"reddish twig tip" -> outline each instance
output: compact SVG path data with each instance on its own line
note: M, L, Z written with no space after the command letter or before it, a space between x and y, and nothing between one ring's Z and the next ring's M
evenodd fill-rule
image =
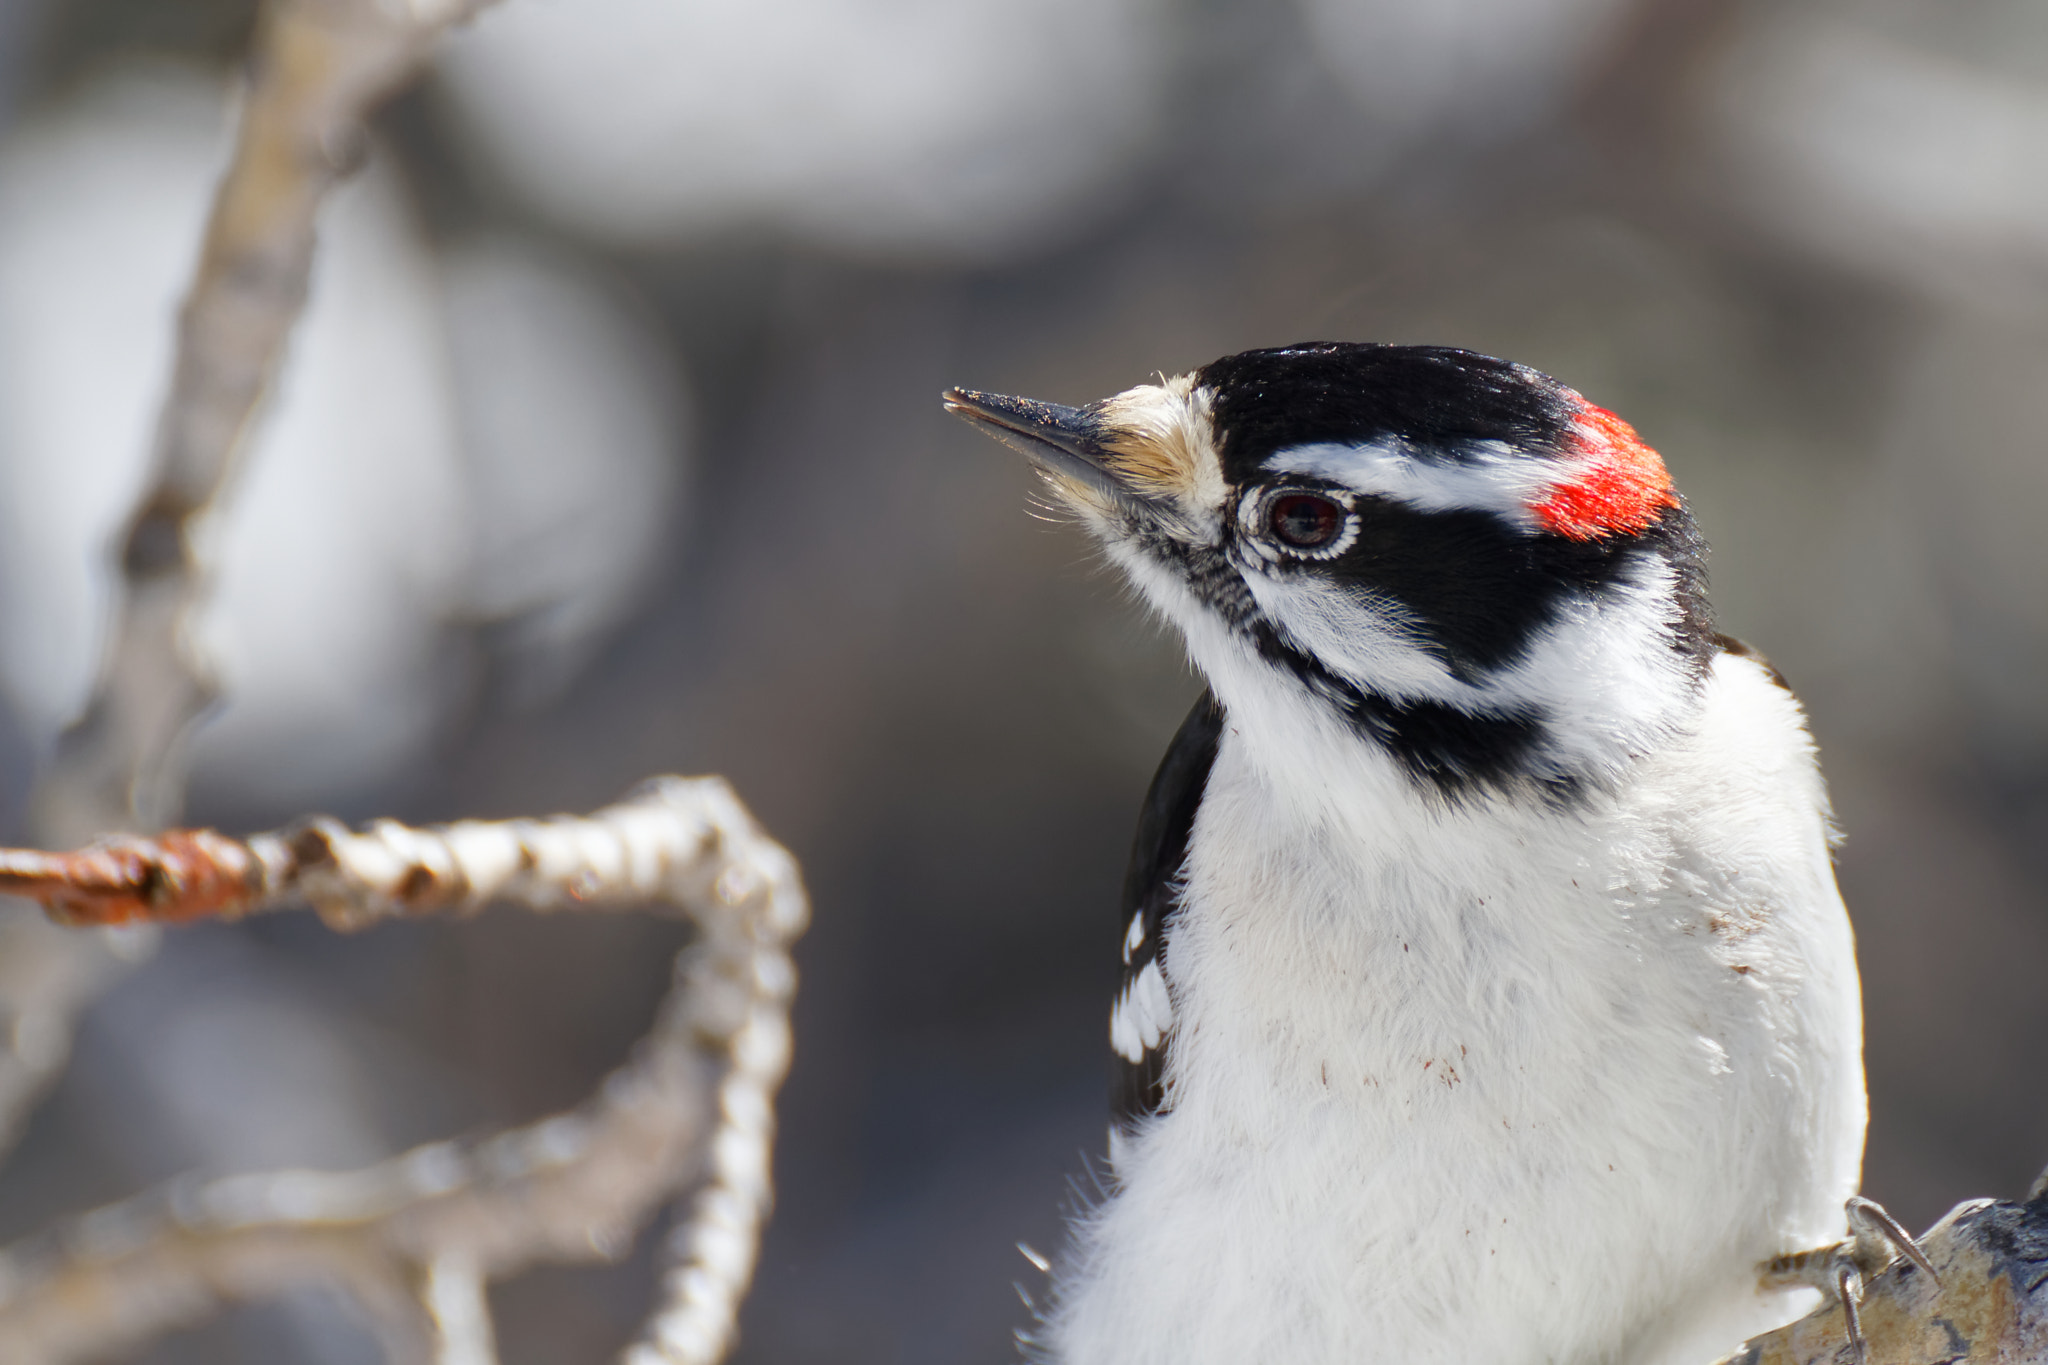
M66 854L0 848L0 890L36 900L60 923L97 926L148 922L179 923L214 917L233 917L253 907L262 895L264 880L261 862L245 844L210 830L174 830L153 838L113 837Z

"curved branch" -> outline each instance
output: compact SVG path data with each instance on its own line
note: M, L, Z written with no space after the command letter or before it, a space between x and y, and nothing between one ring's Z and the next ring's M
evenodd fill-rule
M69 855L0 850L0 885L40 899L75 922L172 922L313 904L330 925L354 930L394 916L474 910L507 899L545 910L604 912L644 907L681 913L699 929L648 1036L580 1108L472 1146L439 1142L357 1173L291 1171L180 1185L83 1217L72 1230L0 1253L0 1363L35 1365L99 1356L208 1315L222 1305L313 1280L342 1286L371 1314L396 1360L487 1360L488 1319L465 1320L461 1277L500 1278L535 1262L604 1259L624 1252L653 1211L702 1176L691 1210L673 1236L662 1301L629 1356L636 1364L711 1365L728 1351L772 1197L773 1101L789 1061L788 1007L795 979L786 948L808 923L808 905L793 858L759 829L722 780L663 778L594 816L456 824L420 830L383 820L355 833L327 819L241 841L201 830L109 841Z
M259 22L235 147L213 202L199 261L180 314L173 374L153 439L152 476L120 541L117 611L93 693L31 798L35 838L65 848L111 830L160 828L174 819L183 796L186 735L216 696L211 670L188 644L189 620L204 590L204 572L191 550L188 532L216 500L304 302L314 252L316 215L327 190L361 158L369 112L414 77L439 35L490 0L269 0ZM52 932L41 920L0 905L0 1150L10 1145L27 1113L68 1056L74 1017L149 946L147 937L114 943Z

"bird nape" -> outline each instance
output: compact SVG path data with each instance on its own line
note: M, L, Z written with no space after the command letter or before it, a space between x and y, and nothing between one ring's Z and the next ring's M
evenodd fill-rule
M1454 348L1315 342L1245 353L1078 408L953 388L945 406L1019 451L1185 644L1208 685L1162 762L1141 814L1118 924L1124 972L1109 1025L1117 1069L1106 1196L1077 1220L1028 1350L1056 1365L1355 1365L1362 1361L1698 1365L1797 1315L1804 1282L1849 1286L1844 1210L1858 1183L1865 1117L1858 984L1848 920L1832 877L1828 801L1800 706L1760 656L1713 631L1700 537L1660 458L1626 422L1537 370ZM1760 1287L1761 1265L1816 1267Z

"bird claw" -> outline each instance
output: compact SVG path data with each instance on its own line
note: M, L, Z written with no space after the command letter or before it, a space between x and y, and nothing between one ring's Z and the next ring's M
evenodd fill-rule
M1914 1238L1880 1204L1859 1195L1850 1197L1845 1206L1851 1237L1835 1244L1774 1258L1763 1267L1762 1282L1767 1288L1813 1287L1834 1295L1843 1310L1846 1335L1855 1365L1867 1365L1868 1349L1862 1328L1860 1307L1865 1283L1901 1256L1923 1272L1938 1289L1941 1278Z
M1850 1197L1845 1206L1852 1233L1853 1253L1858 1266L1866 1275L1874 1275L1897 1256L1902 1256L1926 1274L1937 1288L1941 1286L1940 1276L1909 1232L1878 1203L1858 1195Z
M1860 1270L1844 1256L1837 1256L1835 1268L1834 1287L1844 1314L1845 1331L1855 1365L1867 1365L1868 1352L1866 1342L1862 1332L1860 1307L1864 1282Z

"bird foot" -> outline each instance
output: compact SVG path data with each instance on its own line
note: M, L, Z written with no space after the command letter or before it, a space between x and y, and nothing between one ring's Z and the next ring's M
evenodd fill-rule
M1850 1197L1845 1206L1851 1237L1838 1243L1774 1258L1763 1266L1760 1280L1765 1288L1813 1287L1834 1295L1843 1309L1847 1336L1856 1365L1866 1365L1867 1348L1862 1329L1860 1310L1865 1282L1902 1257L1924 1272L1937 1288L1942 1281L1914 1238L1880 1204L1859 1195Z

